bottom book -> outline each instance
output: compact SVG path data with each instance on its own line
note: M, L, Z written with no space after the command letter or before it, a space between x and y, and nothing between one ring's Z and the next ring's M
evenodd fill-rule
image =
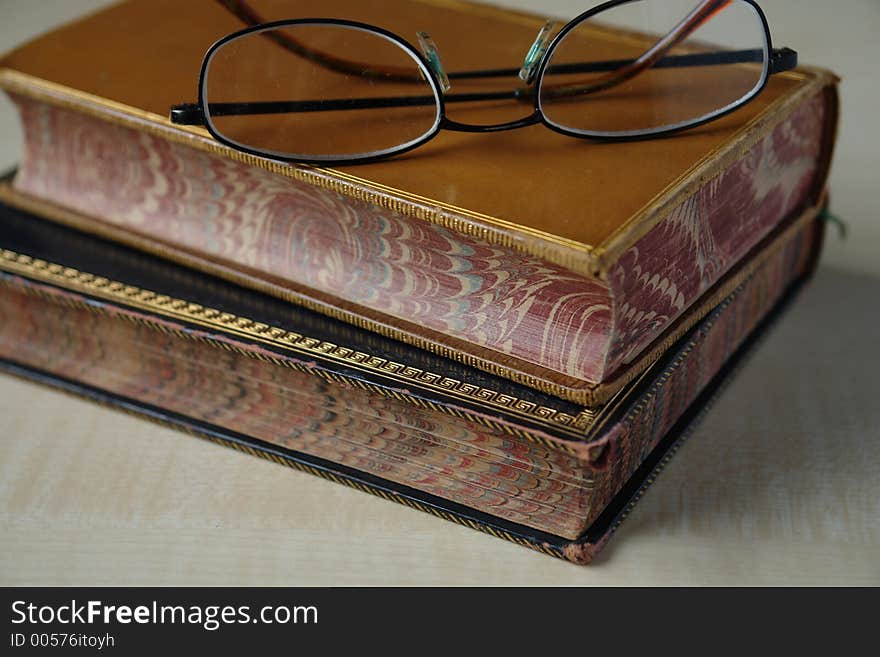
M0 206L0 368L185 430L193 434L381 496L576 563L588 563L618 526L756 339L814 267L823 229L813 209L789 220L700 302L714 307L704 320L670 346L665 355L604 407L585 408L210 277L46 221L9 206Z

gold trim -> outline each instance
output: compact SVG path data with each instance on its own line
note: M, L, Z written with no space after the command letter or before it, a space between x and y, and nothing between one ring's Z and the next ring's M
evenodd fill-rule
M617 254L629 247L640 235L667 216L673 200L684 201L722 170L719 160L728 165L788 117L780 108L791 109L812 91L827 84L831 77L827 72L805 69L799 73L784 74L809 82L796 93L783 97L737 131L730 140L689 170L629 220L598 248L505 220L376 183L335 169L286 164L240 152L217 142L203 129L173 124L165 117L11 69L3 67L0 71L0 89L111 122L312 185L403 215L427 221L464 235L537 257L584 276L601 278Z
M307 362L294 362L226 344L222 346L240 354L318 375L328 381L341 382L416 405L477 422L484 426L522 437L547 447L562 448L572 454L582 454L566 444L493 419L482 414L424 400L404 390L391 389L318 368L309 368L308 361L316 358L336 363L355 370L385 377L403 384L416 385L460 400L473 401L569 435L575 440L582 439L592 420L594 414L586 408L576 416L493 390L286 330L240 316L122 283L5 249L0 249L0 270L162 316L266 345L272 348L295 354ZM198 338L187 331L171 331L181 337ZM216 338L204 337L205 341L216 344ZM155 322L144 319L144 323L154 326ZM94 305L82 304L94 311Z

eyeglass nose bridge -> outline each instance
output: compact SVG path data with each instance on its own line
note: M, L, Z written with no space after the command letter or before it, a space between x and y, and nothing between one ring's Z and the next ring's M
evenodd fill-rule
M533 43L527 53L522 66L519 72L519 78L527 84L532 84L539 64L546 52L551 40L557 24L554 20L548 19L538 33Z

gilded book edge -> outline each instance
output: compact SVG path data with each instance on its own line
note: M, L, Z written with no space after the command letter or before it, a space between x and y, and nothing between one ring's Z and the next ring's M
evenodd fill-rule
M303 371L332 383L342 383L411 404L465 419L549 447L583 457L592 447L583 441L592 424L594 412L587 408L573 415L487 388L301 334L177 298L6 249L0 247L0 273L20 277L20 281L0 279L0 289L9 284L32 296L50 297L49 291L57 288L75 296L64 301L99 314L108 314L106 308L89 304L88 299L96 299L144 313L137 321L184 339L203 339L188 332L164 325L162 320L193 325L209 330L214 336L224 336L267 347L281 355L289 354L300 361L272 358L274 364ZM446 397L478 401L486 409L544 426L549 430L569 435L571 442L512 426L489 415L427 400L411 392L407 385L442 394ZM382 377L402 387L380 385L313 365L315 358L344 366L348 369ZM226 343L225 348L244 356L264 360L270 357L264 351L247 351Z

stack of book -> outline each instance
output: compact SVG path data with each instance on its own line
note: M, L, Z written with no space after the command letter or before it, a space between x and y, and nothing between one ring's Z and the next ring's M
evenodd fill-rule
M19 110L26 141L19 170L0 185L0 362L5 370L169 423L213 441L277 461L571 561L587 563L600 549L761 330L811 272L820 249L825 188L837 123L836 79L826 71L804 68L774 76L758 99L715 123L667 139L607 144L574 141L540 126L503 134L445 134L408 156L346 168L315 168L254 157L221 145L202 129L170 124L169 107L193 98L206 46L242 25L221 3L129 0L24 45L0 61L0 84ZM406 34L428 25L439 43L466 23L493 37L502 58L511 44L530 43L543 18L458 2L388 2L379 20L363 2L296 2L296 16L283 16L277 4L264 3L265 19L324 16L364 20ZM454 60L492 58L492 44L448 37Z

